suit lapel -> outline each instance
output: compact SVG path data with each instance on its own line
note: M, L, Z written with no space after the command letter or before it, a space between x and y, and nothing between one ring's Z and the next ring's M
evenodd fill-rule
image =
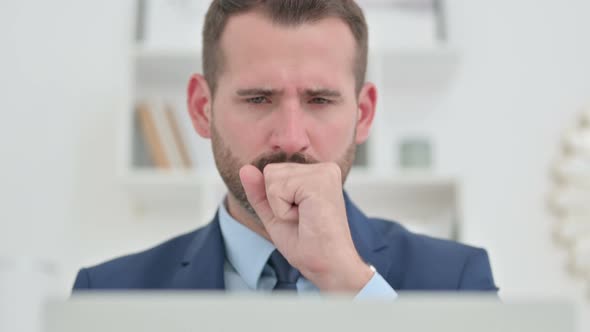
M197 233L187 249L172 283L171 287L178 289L192 289L221 290L225 289L224 275L225 249L217 213L211 222ZM393 287L397 289L400 278L398 271L393 271L392 268L399 259L399 252L391 252L385 238L376 231L370 221L352 202L344 191L345 204L352 238L359 255L367 262L373 265L381 275L391 283Z
M399 287L400 278L399 271L395 270L394 268L399 260L399 252L392 251L391 244L386 241L386 236L380 234L374 227L374 223L359 210L350 199L345 191L344 196L351 235L357 251L364 261L374 266L379 273L395 288Z
M213 220L200 231L196 233L194 238L187 249L172 283L172 288L183 289L221 290L225 289L224 275L225 249L219 224L218 215L216 214Z

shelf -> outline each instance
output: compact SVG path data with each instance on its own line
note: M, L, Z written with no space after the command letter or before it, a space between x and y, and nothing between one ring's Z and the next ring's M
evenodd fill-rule
M135 51L135 71L136 75L135 79L138 85L146 85L169 86L175 87L179 84L187 84L191 74L198 72L202 72L201 67L201 56L200 51L193 49L165 49L138 47ZM184 92L183 88L180 93Z
M196 170L167 170L145 169L133 169L121 175L121 182L130 196L132 202L139 214L159 215L168 218L175 217L195 219L196 222L205 222L210 219L225 192L225 188L217 173L209 172L200 172Z
M122 183L134 192L146 193L152 192L156 195L166 192L170 198L179 199L188 192L193 193L198 192L203 188L215 188L222 191L226 190L222 180L216 171L208 170L169 170L137 169L122 175ZM387 190L407 196L411 193L416 194L420 193L424 196L432 196L443 197L455 190L458 185L458 181L452 177L415 173L402 174L387 176L372 173L368 171L357 169L353 169L349 175L344 187L346 191L359 192L374 190Z
M452 74L459 58L456 49L446 46L438 47L392 48L376 47L370 51L369 57L368 80L382 82L387 87L404 90L411 89L429 89L440 87ZM183 48L171 49L139 46L135 49L136 71L136 82L140 85L174 86L185 85L192 73L201 72L201 54L199 49Z
M434 236L458 239L460 232L460 183L455 177L423 172L397 172L384 165L394 165L386 158L375 158L383 148L395 143L378 136L374 132L366 144L359 147L357 156L359 160L348 177L345 188L355 203L369 216L399 221L410 229ZM160 215L182 214L205 221L211 217L226 191L225 185L214 167L209 144L196 136L188 119L184 119L190 149L203 159L193 163L205 168L188 170L159 170L147 168L140 168L141 150L137 143L137 128L133 129L133 118L127 115L126 134L127 142L121 182L126 186L132 199L142 211L157 210ZM387 96L402 93L416 94L426 99L432 91L438 91L448 85L459 59L458 53L453 47L435 47L393 48L382 47L371 48L367 79L375 83L384 97L380 107L387 109ZM158 48L139 45L133 51L135 98L152 97L162 97L176 104L177 109L181 109L185 99L186 84L193 73L201 72L201 54L198 48Z
M460 227L460 183L455 177L423 172L401 172L394 156L397 150L397 138L390 135L392 122L381 114L394 114L389 110L421 111L424 107L413 100L431 100L448 86L460 60L456 49L446 44L440 44L433 32L436 28L429 15L407 15L380 8L366 11L370 33L367 75L366 80L376 84L379 94L377 117L369 140L358 147L355 163L344 187L355 203L369 216L397 220L411 229L435 236L457 239ZM148 31L143 43L134 45L131 49L133 100L164 100L177 110L182 134L195 169L161 170L150 168L152 164L132 108L123 117L120 166L121 182L142 212L152 210L167 220L172 215L185 214L192 220L208 221L227 190L217 172L211 150L210 142L202 139L196 134L186 111L186 88L192 73L202 73L201 45L197 37L201 25L195 20L176 17L167 11L151 8L164 20L153 23L164 30ZM195 45L186 47L172 45Z
M147 169L135 169L124 175L122 179L125 184L131 186L137 185L142 186L193 187L198 187L204 185L219 185L223 184L221 179L217 171L207 170L162 170L145 168ZM353 168L349 174L345 187L352 186L389 186L428 189L447 188L457 185L457 180L450 176L442 176L424 172L414 172L402 173L395 175L382 175L359 168Z
M432 235L456 238L459 226L460 181L450 176L442 176L426 173L411 173L388 176L369 174L360 172L351 174L350 179L345 186L352 200L369 216L398 221L408 226L415 226L417 230L423 231L420 227L428 229L437 229Z
M440 175L426 171L408 171L387 175L370 171L363 168L353 168L349 174L347 181L347 184L354 185L362 185L367 184L376 185L380 184L387 185L403 186L424 187L431 187L429 188L451 186L457 184L457 179L451 176Z
M377 48L369 54L368 75L367 79L377 84L378 89L389 91L393 93L400 93L432 91L437 91L445 87L447 83L453 75L459 62L459 56L457 51L453 48L446 46L426 48Z
M456 238L459 220L457 209L459 183L455 178L448 176L441 176L425 173L412 173L387 176L377 174L361 169L352 169L344 188L355 203L369 216L397 220L411 229L435 236L450 238ZM227 191L217 171L136 169L123 176L122 182L126 185L137 205L143 209L173 211L177 214L194 215L199 218L209 218Z
M391 47L379 45L371 48L369 55L385 55L401 59L415 57L426 57L447 58L449 57L456 58L458 54L454 48L450 46L444 45L429 47ZM143 58L148 59L185 58L187 57L200 59L202 51L198 48L186 48L176 47L172 48L152 46L139 45L134 48L135 59Z
M199 172L199 170L162 170L145 168L147 169L136 169L123 176L123 181L128 185L146 185L169 186L178 186L182 187L193 186L198 186L204 184L214 184L220 181L218 174L210 171L203 172Z

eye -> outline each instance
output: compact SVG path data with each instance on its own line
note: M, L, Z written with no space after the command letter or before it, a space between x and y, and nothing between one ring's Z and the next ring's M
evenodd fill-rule
M270 100L265 96L256 96L258 97L254 97L246 99L247 102L253 104L261 104L270 103Z
M317 104L328 104L332 103L332 101L328 99L321 97L315 97L310 100L310 103Z

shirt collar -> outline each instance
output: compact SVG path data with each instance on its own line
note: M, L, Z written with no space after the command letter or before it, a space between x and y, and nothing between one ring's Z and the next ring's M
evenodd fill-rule
M225 205L226 199L224 198L219 207L219 221L225 248L226 258L250 289L257 290L261 274L270 256L275 249L274 245L266 239L248 228L233 218L228 212Z

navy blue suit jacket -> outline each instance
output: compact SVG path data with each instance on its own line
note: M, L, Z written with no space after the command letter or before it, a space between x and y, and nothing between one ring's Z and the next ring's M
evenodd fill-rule
M367 217L345 196L346 206L352 237L357 250L363 259L373 265L377 270L396 291L413 290L429 291L448 290L496 291L487 254L485 250L456 243L451 241L438 239L412 233L395 222ZM185 289L224 290L224 272L225 250L218 219L216 215L212 222L197 230L174 238L146 251L118 258L93 267L80 269L75 281L74 291L86 289Z

